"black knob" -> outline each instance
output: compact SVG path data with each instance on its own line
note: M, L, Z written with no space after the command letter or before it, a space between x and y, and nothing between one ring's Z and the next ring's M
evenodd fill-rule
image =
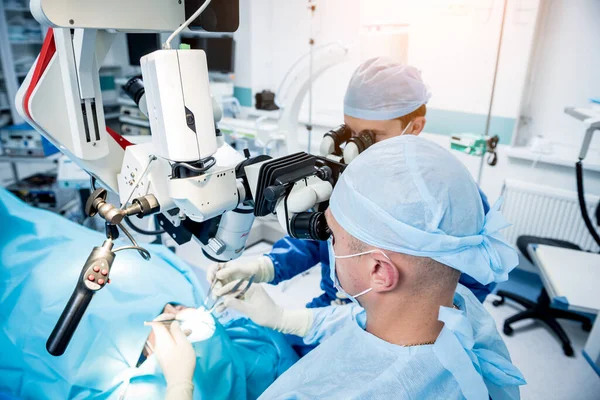
M119 236L119 231L116 225L109 224L107 221L105 224L106 237L113 240L117 239Z
M107 190L103 188L99 188L94 191L86 201L85 210L86 215L92 217L96 215L98 211L95 204L96 200L99 199L106 201L107 195Z
M264 189L264 195L265 199L269 202L273 202L279 199L285 192L285 186L281 185L275 185L273 186L269 186Z

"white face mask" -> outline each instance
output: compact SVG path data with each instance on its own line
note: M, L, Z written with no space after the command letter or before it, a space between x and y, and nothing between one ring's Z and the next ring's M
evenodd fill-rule
M413 123L412 119L403 130L400 136L404 135L408 130L408 129L412 127Z
M371 291L372 291L372 287L365 290L355 295L351 295L344 291L341 285L337 276L336 270L336 266L335 259L343 259L350 258L373 253L378 252L382 253L389 260L388 256L380 250L372 250L355 254L342 256L336 256L334 251L332 239L329 237L328 242L329 257L330 269L330 277L332 280L336 289L342 294L349 298L353 302L358 305L360 305L356 299L361 296Z

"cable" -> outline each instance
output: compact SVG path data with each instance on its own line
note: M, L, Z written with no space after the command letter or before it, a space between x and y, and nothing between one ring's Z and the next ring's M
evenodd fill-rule
M120 210L124 210L127 205L131 199L135 191L144 177L148 171L151 164L151 163L157 159L157 157L153 155L149 155L149 159L148 163L142 173L137 180L128 197L126 201L121 205Z
M589 232L598 245L600 246L600 235L598 234L591 221L588 214L587 207L584 196L583 171L582 162L580 159L576 164L576 171L577 187L578 199L582 217L587 228Z
M201 7L177 29L172 33L163 45L163 49L171 49L170 42L186 28L190 25L192 21L199 17L202 12L206 9L211 2L211 0L205 0Z
M189 170L193 171L197 173L203 173L212 168L216 163L216 159L211 156L199 161L202 165L201 167L197 167L193 166L188 163L184 162L177 162L172 165L172 171L179 167L183 167Z
M145 249L139 246L123 246L113 250L111 251L114 253L125 250L137 250L142 256L145 260L149 260L151 257L150 253Z
M133 245L134 246L125 246L119 249L124 249L135 248L145 260L150 260L151 257L149 252L141 247L140 247L136 241L127 229L120 223L118 226L129 239ZM115 252L115 250L112 251Z
M131 220L129 216L125 216L124 219L125 223L134 231L140 234L145 235L153 236L158 235L165 233L165 229L161 229L152 231L145 230L135 225Z

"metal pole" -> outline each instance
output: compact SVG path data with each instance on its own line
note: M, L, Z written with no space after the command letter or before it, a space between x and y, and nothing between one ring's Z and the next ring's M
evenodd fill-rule
M14 184L18 184L19 180L18 167L16 162L10 162L12 172L14 181Z
M309 110L308 123L307 127L308 135L308 146L307 153L311 154L312 130L313 128L312 123L313 101L313 61L314 49L313 26L313 22L316 5L312 3L312 0L309 0L309 8L311 13L310 17L309 34L310 38L309 39L310 52L309 57L309 90L308 94Z
M0 62L2 67L7 95L9 99L10 110L13 124L19 124L24 122L23 118L18 114L14 105L16 94L19 88L18 81L15 69L11 42L9 38L4 0L0 1Z
M500 33L498 43L496 59L493 77L492 87L491 92L489 106L486 120L486 124L484 134L484 138L487 138L489 135L489 127L490 129L492 111L495 93L496 84L500 58L501 48L503 37L507 7L508 0L504 0L503 11L501 22ZM481 179L484 163L484 157L486 153L484 152L481 158L479 167L477 183L481 185Z

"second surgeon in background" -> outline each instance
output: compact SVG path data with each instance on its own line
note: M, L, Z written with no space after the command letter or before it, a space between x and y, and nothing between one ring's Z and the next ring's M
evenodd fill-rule
M411 66L400 64L385 58L373 58L360 65L351 78L344 99L344 122L356 135L367 128L374 133L376 142L405 134L418 135L422 132L426 122L426 105L431 95L421 77L420 71ZM251 262L232 261L219 271L222 265L216 264L210 267L207 276L210 282L217 278L224 285L234 280L255 276L255 282L266 282L274 285L298 275L321 262L321 281L320 286L324 293L307 304L308 308L324 307L336 303L340 305L349 301L338 294L330 278L330 270L327 243L309 240L299 240L287 236L274 244L272 251ZM482 303L492 290L495 284L482 285L471 277L463 273L460 278L460 283L472 291ZM490 210L486 196L480 191L485 214Z

